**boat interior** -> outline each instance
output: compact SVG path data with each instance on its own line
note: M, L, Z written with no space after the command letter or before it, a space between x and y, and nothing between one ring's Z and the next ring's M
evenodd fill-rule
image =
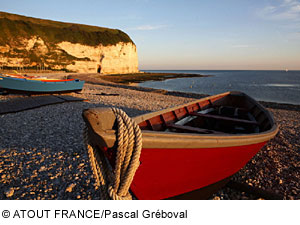
M229 94L203 99L186 106L177 108L173 110L156 115L138 124L142 130L159 131L185 133L212 134L248 134L264 132L272 128L274 124L273 119L266 110L246 95L238 92L234 93L230 92Z
M56 82L73 81L78 81L80 80L70 79L65 79L51 78L40 76L33 76L25 74L1 74L0 72L0 76L9 78L13 78L29 80L37 81L52 82Z

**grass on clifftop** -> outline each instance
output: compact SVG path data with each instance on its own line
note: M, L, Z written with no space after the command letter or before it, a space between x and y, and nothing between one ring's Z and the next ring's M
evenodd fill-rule
M151 73L146 72L142 73L123 74L105 75L101 76L101 79L112 82L117 83L129 84L130 83L139 83L147 81L162 81L168 79L182 78L199 77L206 77L210 75L189 74L168 73Z
M112 29L100 27L84 25L80 24L68 23L54 21L34 18L7 13L3 12L0 12L0 45L10 44L12 40L15 41L21 38L29 38L33 36L38 36L47 41L53 43L58 43L64 41L66 41L74 43L78 43L91 46L95 46L101 44L105 46L110 45L114 45L120 42L128 43L129 42L133 42L127 34L117 29Z

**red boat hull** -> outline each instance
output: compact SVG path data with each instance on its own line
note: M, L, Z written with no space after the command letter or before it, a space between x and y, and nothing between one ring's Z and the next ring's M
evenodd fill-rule
M136 173L133 181L131 185L131 190L138 199L150 200L153 199L165 199L205 187L218 182L236 173L264 146L266 142L243 146L212 148L190 149L143 149L141 154L140 161L141 163Z
M134 117L133 119L140 127L142 135L142 148L140 159L140 164L130 185L130 189L137 199L172 199L180 197L182 199L205 199L227 181L232 175L236 173L272 138L276 135L278 128L271 114L262 106L249 96L239 92L228 92L222 94L201 99L175 107ZM119 131L115 114L112 109L101 108L97 109L89 109L83 113L89 132L88 136L93 145L102 149L113 167L115 166L118 144L117 135ZM96 163L91 165L97 172Z

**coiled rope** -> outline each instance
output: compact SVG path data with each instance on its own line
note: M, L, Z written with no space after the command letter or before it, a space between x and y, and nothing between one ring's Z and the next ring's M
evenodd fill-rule
M89 156L90 162L96 181L96 186L100 188L101 194L104 199L124 200L128 200L132 199L129 189L136 171L140 163L139 160L142 147L142 135L139 127L134 120L128 117L126 113L120 109L116 108L112 108L112 110L115 114L118 126L117 137L117 148L115 168L113 171L107 159L104 155L103 152L93 145L89 138L88 132L88 128L85 128L84 133L84 139L86 148Z

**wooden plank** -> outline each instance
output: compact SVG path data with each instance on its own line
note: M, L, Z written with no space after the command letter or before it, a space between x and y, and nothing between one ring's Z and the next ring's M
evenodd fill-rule
M155 130L154 129L151 122L149 121L151 120L146 120L148 126L151 130Z
M175 120L178 120L178 117L175 111L172 111L173 114L175 118Z
M150 124L150 125L154 131L157 131L162 130L163 126L163 122L161 118L161 115L160 115L153 117L148 120Z
M161 115L161 118L164 124L167 123L173 122L177 119L176 118L173 113L172 111L168 112L167 112Z
M193 104L192 104L186 107L188 110L188 112L193 112L201 110L200 109L200 108L197 103Z
M231 106L225 106L227 105L223 106L215 106L213 107L220 109L221 108L228 109L226 108L236 110L238 111L246 114L247 113L251 111L246 108L235 107Z
M174 124L179 125L184 125L189 122L196 118L195 116L186 116L175 122L174 123ZM209 109L202 110L197 113L202 113L204 114L209 113L214 111L214 108L207 108Z
M180 108L175 110L174 111L174 112L176 115L177 120L182 118L183 117L187 115L187 113L185 109L184 108Z
M190 126L186 126L174 124L167 124L168 129L169 128L173 128L185 131L193 132L197 133L208 134L212 133L217 134L225 134L222 132L220 132L213 130L204 129Z
M190 113L190 115L199 116L199 117L208 118L219 120L221 120L231 122L247 124L252 125L257 125L259 124L255 121L251 121L247 120L239 119L228 117L221 116L217 115L203 114L195 112L191 112L193 113Z
M198 117L192 116L188 116L186 117L185 117L178 121L174 122L175 125L184 125L193 120Z

